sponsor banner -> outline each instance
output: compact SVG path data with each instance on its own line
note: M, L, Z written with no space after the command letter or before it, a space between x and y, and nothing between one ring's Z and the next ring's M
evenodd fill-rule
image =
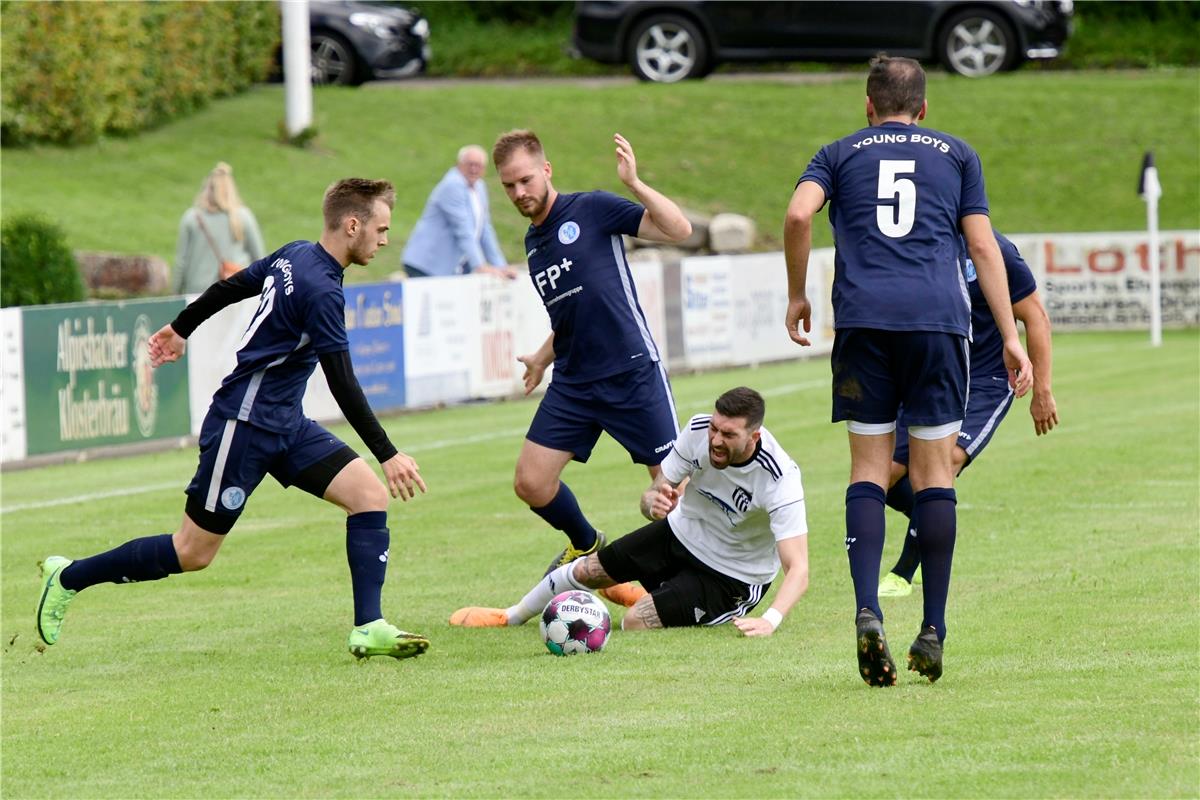
M1056 330L1147 329L1150 320L1149 243L1146 233L1066 233L1010 236L1036 275L1052 324ZM1200 322L1200 231L1167 231L1160 233L1160 270L1162 321L1165 327L1197 326Z
M403 291L405 283L396 283L346 286L344 290L346 303L346 326L354 372L371 406L376 412L404 408L406 399L405 351Z
M733 303L730 268L730 257L723 256L686 258L681 261L681 280L680 284L683 339L684 343L684 362L687 368L702 368L733 363Z
M406 374L406 404L410 407L421 407L438 403L462 401L471 398L471 376L480 361L480 280L457 276L407 280L403 295L404 317L404 359Z
M3 415L0 424L0 461L6 462L24 459L26 455L24 373L23 366L21 309L17 307L0 309L0 401L3 405Z
M648 329L659 351L661 363L665 366L669 363L667 344L664 267L660 258L655 254L642 256L629 262L637 298L646 319Z
M516 360L515 341L517 294L522 288L530 291L528 282L520 279L515 281L484 275L472 276L464 279L477 282L479 290L479 359L471 375L470 394L474 397L501 397L510 395L524 370Z
M816 355L828 352L832 344L832 316L828 308L826 272L832 270L832 250L827 254L815 250L810 261L806 290L812 304L810 346L802 348L791 341L785 326L787 306L786 268L782 253L685 258L681 263L681 304L686 368L700 368L755 363Z
M22 328L27 426L27 456L175 436L186 436L190 432L187 355L182 363L169 364L157 370L151 368L147 348L148 337L173 319L184 306L182 298L22 308Z

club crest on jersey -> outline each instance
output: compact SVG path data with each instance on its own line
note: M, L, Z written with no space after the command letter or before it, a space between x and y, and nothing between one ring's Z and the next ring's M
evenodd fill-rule
M734 491L732 497L734 504L742 513L746 513L750 508L752 500L752 494L741 487L737 487Z
M246 493L241 487L232 486L227 488L221 493L220 497L222 505L228 509L235 510L241 507L244 503L246 499Z
M570 220L563 223L558 230L558 238L561 243L565 245L571 244L579 238L581 231L580 226L574 220Z

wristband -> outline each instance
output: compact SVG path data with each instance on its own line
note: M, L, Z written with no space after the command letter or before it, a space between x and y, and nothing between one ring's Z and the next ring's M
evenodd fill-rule
M778 610L771 606L761 617L770 624L773 631L778 628L783 619L783 615Z

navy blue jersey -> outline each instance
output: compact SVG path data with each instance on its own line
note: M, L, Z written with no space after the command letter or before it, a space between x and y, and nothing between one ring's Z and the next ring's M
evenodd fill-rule
M302 420L302 400L306 385L318 361L318 354L348 350L343 289L343 267L318 244L297 240L247 267L244 276L262 287L258 307L239 343L236 368L225 378L213 398L211 409L222 418L244 421L279 434L296 428Z
M581 383L607 378L635 368L648 361L659 361L659 354L640 306L620 234L637 235L645 207L605 191L558 195L546 219L539 225L531 225L525 238L530 277L547 310L554 335L554 381Z
M964 276L967 282L971 304L972 326L972 342L970 350L970 374L973 388L977 383L976 378L1007 375L1007 371L1003 361L1003 340L977 278L975 266L969 255L965 240L961 241ZM1002 254L1007 276L1010 298L1014 305L1034 292L1037 287L1034 275L1014 244L998 232L994 232Z
M970 314L959 266L960 222L965 215L989 213L980 161L971 146L947 134L893 121L878 126L866 128L823 147L814 157L799 182L812 181L821 186L829 203L829 217L835 236L835 277L832 294L836 328L869 328L903 331L931 331L968 335Z

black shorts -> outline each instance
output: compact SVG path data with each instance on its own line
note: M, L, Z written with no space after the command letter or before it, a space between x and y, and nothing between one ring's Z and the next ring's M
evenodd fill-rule
M720 624L747 613L762 599L771 584L748 584L719 572L700 561L677 539L666 519L653 522L617 540L597 552L604 571L617 582L639 581L652 596L658 616L665 627L679 627Z

